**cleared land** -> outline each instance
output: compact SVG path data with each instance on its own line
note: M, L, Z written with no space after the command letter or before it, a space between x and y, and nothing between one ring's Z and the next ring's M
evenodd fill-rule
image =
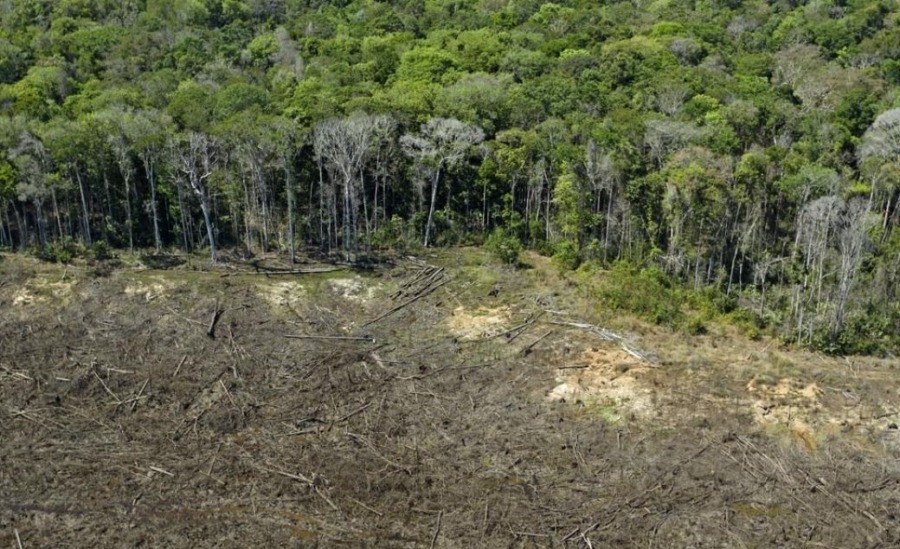
M0 265L0 546L186 546L589 547L896 546L900 541L900 361L874 358L833 358L783 349L772 341L751 341L722 328L691 338L600 310L540 257L528 256L525 270L500 269L475 250L455 250L417 259L404 257L369 272L347 270L278 274L232 265L205 271L159 257L98 276L93 267L61 267L5 255Z

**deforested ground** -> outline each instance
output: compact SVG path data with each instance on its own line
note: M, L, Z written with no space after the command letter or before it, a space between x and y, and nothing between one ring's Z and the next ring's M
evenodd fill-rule
M751 341L727 327L712 327L707 335L688 336L604 311L539 256L527 256L523 269L500 268L477 250L452 250L414 258L400 256L367 271L304 264L287 274L280 263L207 265L175 258L148 257L116 267L52 265L9 254L0 263L0 547L277 547L612 547L893 547L900 543L900 361L867 357L838 358L786 349L774 340Z

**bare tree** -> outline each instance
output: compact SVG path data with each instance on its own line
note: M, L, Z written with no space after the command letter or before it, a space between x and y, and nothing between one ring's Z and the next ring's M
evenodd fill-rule
M684 147L701 135L701 131L691 124L672 120L647 120L645 124L645 130L644 143L648 148L651 156L658 166L662 165L663 161L668 154Z
M217 145L212 137L204 133L190 132L185 135L177 136L171 144L170 149L173 155L173 164L183 174L185 183L199 200L210 245L212 262L217 262L217 253L214 226L212 220L212 205L211 194L208 179L212 175L218 152Z
M843 327L847 301L863 258L862 253L865 246L868 242L869 214L871 205L870 201L862 198L858 198L848 203L839 221L840 227L838 242L841 259L837 292L835 303L835 314L832 329L832 338L840 333Z
M661 87L655 94L655 103L660 112L670 116L677 114L690 94L689 90L681 84L668 82Z
M336 180L340 182L343 192L343 233L344 249L347 261L351 260L351 252L356 246L356 225L359 202L362 193L361 182L358 178L368 153L371 139L376 127L375 117L359 113L346 118L333 118L320 123L316 128L314 134L314 147L317 156L325 160L333 185Z
M377 115L374 120L375 124L373 150L369 154L374 157L373 177L374 181L374 190L372 214L372 230L377 232L379 216L379 190L381 195L383 216L387 219L387 194L389 177L396 162L396 140L397 122L391 117L387 115Z
M897 197L899 190L894 173L900 168L900 107L886 111L879 115L864 135L858 153L861 160L879 164L876 169L871 170L872 190L873 194L883 195L884 204L883 209L883 227L887 229L892 210L896 210ZM891 169L885 170L885 166Z
M797 220L796 248L803 258L803 281L796 289L792 308L798 341L802 341L805 334L811 336L816 327L815 322L808 319L808 315L818 311L822 302L823 285L827 272L827 263L830 243L838 227L838 223L845 206L844 202L837 196L829 195L817 199L804 206Z
M412 158L420 166L427 168L430 175L431 192L429 212L424 235L424 246L428 246L432 229L437 193L441 176L445 171L454 169L467 157L472 147L484 141L484 131L476 126L471 126L455 119L433 118L421 126L420 135L406 134L401 139L401 144L405 153Z
M613 220L613 209L621 179L621 173L610 151L601 151L592 138L588 143L586 150L585 168L587 177L595 194L595 204L594 209L595 213L599 212L601 207L601 198L605 193L606 205L604 239L604 254L607 258L610 244L610 236Z

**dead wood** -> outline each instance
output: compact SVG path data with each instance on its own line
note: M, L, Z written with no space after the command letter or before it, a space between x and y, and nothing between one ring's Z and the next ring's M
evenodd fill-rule
M284 335L283 337L290 339L307 340L329 340L352 341L357 341L371 343L376 343L375 338L364 336L328 336L306 335Z
M554 333L554 330L550 330L522 349L522 354L526 355L530 354L534 346L535 346L542 341Z
M330 267L326 268L314 268L306 269L284 270L266 270L261 272L249 273L240 273L243 274L250 274L268 276L291 275L320 274L335 272L349 269L349 267Z
M209 338L215 339L215 329L218 322L224 312L224 310L220 308L218 299L217 298L214 308L209 325L206 333Z
M365 327L384 319L408 306L429 294L438 288L449 282L449 279L446 279L436 285L432 286L421 291L413 297L407 300L383 314L371 320L364 323L361 327Z
M605 341L618 343L625 352L638 360L651 366L655 366L654 361L645 353L636 349L627 341L625 337L605 328L582 322L572 322L550 321L551 324L576 328L584 330L596 335Z

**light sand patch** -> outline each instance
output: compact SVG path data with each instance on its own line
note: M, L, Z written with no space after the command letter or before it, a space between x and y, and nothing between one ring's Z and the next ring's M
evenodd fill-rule
M174 282L165 279L161 277L154 277L148 281L135 280L131 281L126 287L124 291L128 297L134 297L136 296L143 297L145 301L149 302L168 293L177 286Z
M829 421L820 401L823 392L816 383L805 384L793 378L783 378L773 385L762 384L755 378L747 384L747 390L752 396L750 405L754 421L763 428L786 428L793 437L810 451L816 450L819 433L814 425Z
M304 301L307 295L307 291L300 283L292 281L287 281L283 282L276 282L257 285L257 293L262 298L271 306L275 308L287 308L292 310Z
M332 279L328 281L328 285L335 293L348 300L363 304L369 303L376 295L380 285L367 285L362 278L357 276L353 278L344 278Z
M461 340L472 340L495 335L503 332L507 327L511 318L511 312L507 306L493 309L481 307L471 312L464 307L457 307L445 321L447 329Z
M573 366L578 368L559 369L558 385L547 395L549 401L580 400L602 407L613 407L618 418L626 415L644 419L650 418L656 412L651 392L641 378L650 368L645 364L621 349L589 349L582 354Z
M51 280L45 277L37 277L27 281L24 285L15 291L13 295L13 305L19 307L38 304L57 303L66 303L72 295L75 281L67 281Z

